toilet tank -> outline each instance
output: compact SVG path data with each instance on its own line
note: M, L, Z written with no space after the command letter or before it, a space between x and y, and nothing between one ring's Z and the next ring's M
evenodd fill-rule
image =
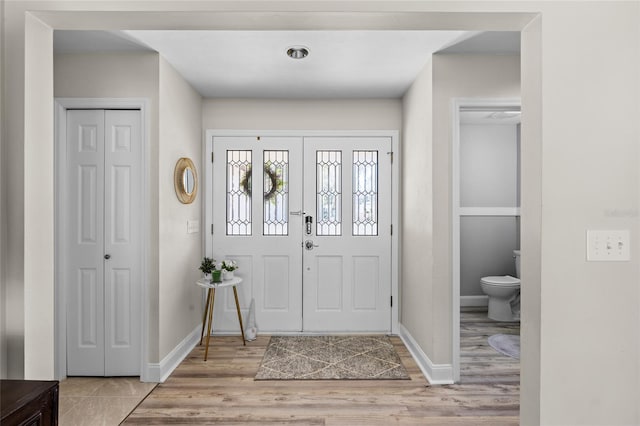
M519 278L520 278L520 250L513 250L513 253L515 261L516 277Z

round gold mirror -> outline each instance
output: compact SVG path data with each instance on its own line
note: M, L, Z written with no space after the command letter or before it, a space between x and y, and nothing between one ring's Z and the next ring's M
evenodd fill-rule
M190 204L195 200L198 186L197 175L194 163L189 158L183 157L178 160L174 172L174 184L177 197L182 204Z

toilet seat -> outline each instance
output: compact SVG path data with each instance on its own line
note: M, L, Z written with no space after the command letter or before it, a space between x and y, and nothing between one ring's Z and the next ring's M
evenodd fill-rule
M481 282L488 285L492 285L504 287L520 285L520 279L507 275L503 276L489 276L481 278Z

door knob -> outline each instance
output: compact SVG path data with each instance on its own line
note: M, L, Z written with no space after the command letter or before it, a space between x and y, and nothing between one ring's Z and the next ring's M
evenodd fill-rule
M111 254L105 254L104 257L104 259L109 260L111 256L109 255Z
M315 245L312 240L306 240L305 243L305 248L308 250L313 250L314 247L318 247L318 245Z

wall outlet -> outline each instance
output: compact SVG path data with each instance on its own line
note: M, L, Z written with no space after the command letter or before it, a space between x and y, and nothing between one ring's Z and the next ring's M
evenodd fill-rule
M200 225L199 224L199 220L188 220L187 223L187 233L191 234L194 233L198 233Z
M587 230L587 261L630 261L630 234L629 230Z

